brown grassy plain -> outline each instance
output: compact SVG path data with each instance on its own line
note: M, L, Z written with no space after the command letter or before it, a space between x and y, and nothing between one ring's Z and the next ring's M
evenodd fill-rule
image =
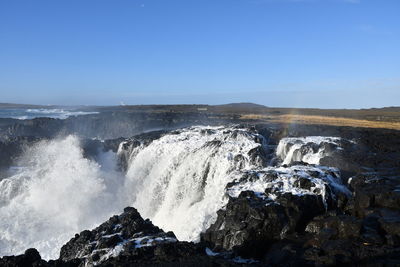
M347 118L339 117L334 117L311 115L300 115L296 114L274 115L250 114L245 114L240 117L243 120L254 120L270 122L277 123L285 123L308 124L316 124L323 125L342 126L359 127L370 128L380 128L400 130L400 122L374 121L358 119Z

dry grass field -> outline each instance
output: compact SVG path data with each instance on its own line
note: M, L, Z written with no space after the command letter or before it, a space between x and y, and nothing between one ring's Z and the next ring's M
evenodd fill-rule
M278 123L286 123L309 124L329 125L336 126L364 127L367 128L380 128L400 130L400 122L373 121L367 120L357 119L338 117L318 116L314 115L301 115L295 114L273 115L249 114L245 114L240 117L241 119L246 120L254 120Z

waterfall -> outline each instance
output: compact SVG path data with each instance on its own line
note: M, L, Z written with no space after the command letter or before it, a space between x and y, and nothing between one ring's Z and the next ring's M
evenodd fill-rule
M180 240L197 241L200 233L205 230L216 220L216 212L226 204L225 188L227 183L233 180L239 170L260 167L259 161L251 160L251 150L258 148L264 149L264 139L260 135L250 132L245 129L239 129L219 127L193 127L176 133L163 136L138 152L134 150L134 156L130 159L125 186L131 193L127 194L131 199L132 205L138 209L142 216L151 218L153 223L165 229L173 231Z
M243 190L251 190L263 197L267 197L273 200L277 194L288 192L295 194L321 194L324 198L326 185L342 191L346 191L340 180L339 170L317 166L268 166L267 161L267 149L267 140L249 128L196 126L167 133L153 140L130 139L121 143L117 153L109 152L101 152L93 159L85 158L78 138L74 136L48 141L42 141L28 148L12 175L0 180L0 255L18 254L31 247L37 248L44 259L57 258L62 245L81 230L93 228L107 219L111 215L120 213L125 206L132 206L138 209L143 217L151 219L153 223L166 231L173 231L179 240L198 241L201 232L205 231L216 219L218 211L226 205L230 197L237 197ZM295 161L318 163L321 157L328 154L331 149L340 149L337 138L308 137L304 138L285 138L279 143L276 154L285 164ZM303 187L305 180L311 186ZM266 188L271 193L265 194Z
M278 157L282 160L282 164L289 164L293 162L302 162L310 164L320 164L320 159L331 154L331 151L335 149L340 149L340 144L341 138L335 137L309 136L307 137L285 138L281 139L278 145L276 153Z

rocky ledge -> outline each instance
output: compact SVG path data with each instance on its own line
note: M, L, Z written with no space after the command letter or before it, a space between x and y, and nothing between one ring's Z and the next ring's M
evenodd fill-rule
M269 266L320 266L344 264L363 266L400 266L400 178L397 174L399 170L382 171L378 172L364 172L350 179L349 186L352 191L350 195L341 195L335 198L330 198L329 205L324 205L321 197L317 195L305 194L301 196L288 193L281 194L273 201L266 197L272 191L268 187L263 194L252 191L243 191L236 197L231 197L225 209L218 212L218 219L202 236L202 240L215 252L231 250L237 255L244 257L252 257ZM308 187L310 182L302 181L302 186Z
M119 216L115 216L91 231L86 230L78 234L62 247L59 260L43 261L36 249L28 249L24 254L17 256L6 256L0 259L0 266L176 266L235 266L239 265L270 266L325 266L343 264L349 264L361 266L400 266L400 196L398 170L382 170L378 172L364 172L350 179L348 187L352 190L351 195L330 193L327 204L319 194L305 194L299 195L282 192L272 201L267 195L271 194L271 188L266 188L262 194L252 191L241 191L239 195L232 194L226 207L218 212L218 219L201 237L202 243L179 242L172 232L165 232L140 216L136 209L129 207ZM297 185L300 189L307 190L313 188L312 177L305 176ZM227 185L231 188L251 182L251 175Z
M228 254L223 257L213 257L207 254L208 250L203 244L197 244L189 242L178 241L173 232L165 232L152 224L150 220L144 220L135 208L127 207L122 214L112 217L107 221L91 231L87 230L83 231L75 236L61 248L59 259L47 261L43 260L37 250L33 248L27 250L24 254L16 256L5 256L0 259L0 266L38 266L48 267L52 266L65 267L98 266L177 266L239 266L238 259L230 259Z

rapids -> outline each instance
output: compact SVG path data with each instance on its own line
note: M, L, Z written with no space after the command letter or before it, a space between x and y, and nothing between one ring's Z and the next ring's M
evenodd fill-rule
M141 142L137 140L128 140L121 143L117 153L100 151L97 160L85 158L78 138L74 136L48 141L42 141L26 149L24 154L11 176L3 178L0 182L0 255L18 254L31 247L37 248L45 260L58 258L61 246L81 230L93 228L114 214L120 213L125 206L136 207L144 218L150 218L154 224L166 231L173 231L179 240L198 241L201 232L205 231L216 219L218 210L224 207L230 197L234 197L244 190L262 191L266 188L274 186L272 181L265 178L265 174L277 171L279 180L284 187L275 190L297 194L324 194L323 190L305 191L291 186L296 180L291 172L304 173L303 178L312 180L316 187L324 188L325 184L341 187L339 177L332 177L324 174L327 169L309 166L297 167L268 166L266 156L276 151L267 151L268 140L250 129L234 127L215 127L197 126L171 132L150 142ZM291 162L295 154L293 147L304 146L309 142L314 146L312 163L317 162L319 156L325 154L318 149L320 139L315 138L293 144L287 140L278 146L277 157L282 159L282 163ZM239 182L246 173L255 173L258 180ZM321 173L320 177L307 176L306 172ZM234 181L239 181L235 187L228 188L228 184ZM307 163L307 157L301 157L294 160L304 159Z

